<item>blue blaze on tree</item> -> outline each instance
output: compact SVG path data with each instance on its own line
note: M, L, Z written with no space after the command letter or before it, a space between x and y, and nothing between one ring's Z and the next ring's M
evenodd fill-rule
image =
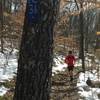
M48 100L50 99L49 94L50 93L52 68L52 63L53 57L52 59L53 51L53 30L55 22L57 15L59 3L59 0L28 0L27 3L25 17L23 31L20 49L18 63L18 68L16 82L15 91L14 95L13 100Z
M27 16L28 14L28 21L31 25L33 22L39 22L40 21L40 17L39 6L39 0L28 0L27 4L28 8L27 14L28 12Z

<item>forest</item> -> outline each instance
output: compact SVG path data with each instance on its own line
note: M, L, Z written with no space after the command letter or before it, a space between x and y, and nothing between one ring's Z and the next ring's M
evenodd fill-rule
M0 100L100 100L100 0L0 0ZM69 64L67 59L69 55L73 56L73 60L72 65Z

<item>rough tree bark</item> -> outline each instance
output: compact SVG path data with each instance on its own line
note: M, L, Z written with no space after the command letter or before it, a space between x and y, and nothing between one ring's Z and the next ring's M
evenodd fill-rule
M56 16L58 11L59 5L59 0L33 0L32 2L36 1L35 2L39 1L38 7L40 16L38 16L39 20L37 20L38 18L33 18L31 21L33 21L34 22L30 22L30 19L28 21L28 15L29 7L27 2L24 25L22 39L21 43L19 56L18 63L17 79L16 83L15 92L13 100L49 100L50 86L51 82L50 77L51 77L52 63L53 45L53 30L55 21L57 16ZM30 1L32 0L28 0Z

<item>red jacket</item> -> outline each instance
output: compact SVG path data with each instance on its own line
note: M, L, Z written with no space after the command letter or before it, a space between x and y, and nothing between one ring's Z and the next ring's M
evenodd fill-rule
M65 57L65 63L69 65L67 66L74 66L75 62L75 57L73 55L69 55Z

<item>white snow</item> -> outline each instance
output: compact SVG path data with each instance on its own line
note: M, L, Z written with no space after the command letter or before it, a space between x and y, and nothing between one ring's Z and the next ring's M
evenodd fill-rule
M79 78L77 83L77 87L78 87L80 91L78 93L83 97L85 97L85 100L100 100L97 95L99 92L100 94L100 88L92 88L87 85L86 82L88 78L88 76L91 80L95 81L99 80L98 79L96 75L91 73L87 71L84 73L80 73ZM84 87L88 87L89 91L84 90ZM94 72L95 72L95 71L94 70Z
M52 70L53 73L57 73L58 71L63 71L65 67L66 69L67 65L64 63L64 58L62 56L59 56L60 57L54 58L55 66L54 65ZM57 66L55 67L55 66Z
M10 80L12 78L14 78L12 77L16 75L13 73L16 73L17 69L17 59L16 54L17 50L15 48L12 54L13 55L9 55L9 50L7 53L7 50L4 54L0 53L0 82L5 82L3 81ZM3 86L1 86L0 89L0 96L4 95L7 91L8 89Z
M8 89L3 86L1 86L0 89L0 96L2 96L6 93Z

